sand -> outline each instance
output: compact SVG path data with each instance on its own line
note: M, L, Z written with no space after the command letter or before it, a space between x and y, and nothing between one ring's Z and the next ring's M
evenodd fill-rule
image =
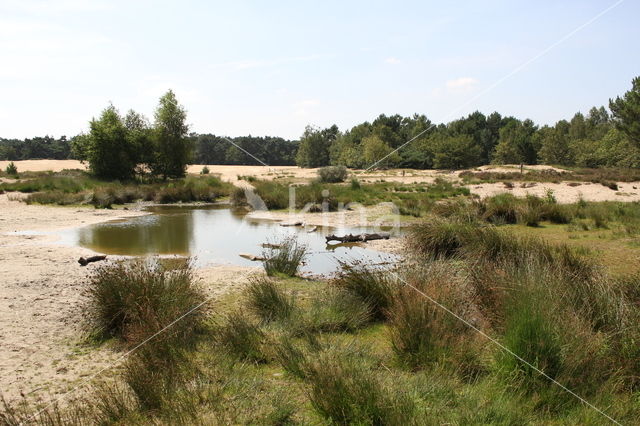
M123 353L111 347L93 347L82 343L83 331L82 307L85 300L83 294L87 284L86 276L97 266L80 267L76 260L81 256L96 254L87 249L57 245L56 230L145 214L138 211L108 210L96 210L92 208L32 206L16 201L11 202L6 194L0 196L0 342L0 387L2 394L10 400L18 399L22 393L28 398L47 400L72 388L100 369L107 367ZM197 274L208 294L214 297L243 285L248 275L256 272L256 268L246 268L235 266L221 266L197 270ZM49 234L23 234L24 230L44 232Z

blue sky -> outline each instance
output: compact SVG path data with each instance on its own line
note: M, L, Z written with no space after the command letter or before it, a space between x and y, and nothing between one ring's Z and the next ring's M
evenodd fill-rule
M424 113L434 122L448 121L476 110L530 118L539 123L551 123L588 109L628 90L632 78L640 74L639 26L640 2L633 0L623 2L492 89L494 83L612 5L617 1L459 1L455 2L347 1L232 1L62 0L58 1L0 0L0 137L71 136L87 129L87 122L111 102L123 112L131 108L151 118L159 96L171 87L187 109L191 130L233 136L252 134L298 138L307 124L347 128L381 114Z

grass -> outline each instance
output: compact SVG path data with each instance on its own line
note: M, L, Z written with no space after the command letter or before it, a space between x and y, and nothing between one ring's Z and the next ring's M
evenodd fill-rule
M378 269L374 269L360 262L341 262L340 267L340 271L337 276L332 282L333 285L351 294L365 304L368 308L371 318L379 321L387 318L395 283L390 278L389 274L382 270Z
M190 260L173 262L169 268L152 259L142 260L121 260L98 267L90 278L87 309L93 334L102 338L118 338L132 345L142 341L173 323L174 319L187 315L162 334L162 339L177 338L181 341L186 342L203 327L206 307L206 297L195 281Z
M310 206L321 206L321 210L334 211L358 204L368 206L383 202L393 202L401 208L410 208L411 204L426 199L434 201L445 198L470 195L468 189L443 180L437 180L433 185L403 185L386 182L366 184L357 181L346 184L330 183L290 184L283 182L257 180L252 183L258 196L259 195L269 209L285 209L290 207L290 203L297 209L310 208ZM238 202L243 202L243 197L239 197Z
M301 265L307 254L307 247L303 244L299 243L294 237L286 237L280 241L265 248L263 255L264 260L263 265L268 276L280 275L289 276L294 276L298 274Z
M540 375L533 365L623 423L633 424L640 414L636 396L640 385L639 319L640 279L636 273L613 277L596 257L597 251L582 249L582 243L621 257L634 251L623 242L635 235L632 227L627 231L620 223L633 224L640 216L638 205L576 203L557 213L571 222L551 224L546 215L557 203L551 198L517 200L515 211L520 216L523 208L541 212L534 228L518 217L516 223L497 226L483 219L486 208L481 202L457 199L437 204L430 217L412 226L401 267L384 270L347 262L333 280L314 281L275 273L270 277L255 277L244 290L221 296L209 318L202 318L203 333L187 333L198 337L195 344L183 345L180 339L161 339L126 363L113 388L89 392L85 399L46 414L60 419L57 424L80 422L81 415L94 422L129 424L543 424L603 424L603 417ZM507 353L455 317L452 312L526 360L527 364ZM22 408L9 405L0 414L24 419ZM568 228L576 219L589 224L588 230L571 232ZM607 228L595 226L596 217L605 217ZM208 320L215 324L207 335ZM586 234L572 241L569 235ZM508 206L512 199L496 202Z
M246 291L247 296L247 304L253 313L259 317L262 321L267 322L274 320L286 320L294 313L295 307L295 301L293 297L286 294L280 289L274 281L264 277L257 277L252 279Z
M90 204L98 208L110 208L115 204L125 204L140 200L145 201L153 201L157 203L194 202L211 202L217 199L231 194L234 185L221 181L218 177L205 175L199 176L190 176L183 179L166 182L147 183L137 182L122 183L116 182L105 182L94 179L85 172L75 171L66 171L55 173L41 173L27 178L23 173L22 179L11 183L0 183L0 190L21 192L31 194L24 200L29 204L55 204L59 205L80 204Z

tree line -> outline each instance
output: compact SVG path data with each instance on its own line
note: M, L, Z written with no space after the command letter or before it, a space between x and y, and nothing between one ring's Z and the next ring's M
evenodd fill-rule
M457 169L489 164L546 164L589 167L640 167L640 76L632 81L633 88L622 97L609 100L610 113L604 106L592 108L586 115L578 112L569 120L561 120L552 126L539 126L529 119L521 120L495 112L487 116L477 111L465 117L446 124L433 124L424 114L410 117L381 115L373 121L359 124L344 132L333 126L323 129L307 127L300 141L296 162L300 167L320 167L328 165L342 165L352 168L384 167Z
M140 114L130 110L123 118L113 106L106 108L100 117L90 122L90 131L70 139L35 138L22 141L0 139L0 160L18 160L32 158L76 158L88 161L95 174L107 178L128 178L144 171L167 178L183 175L187 163L243 165L297 165L303 167L320 167L330 165L342 165L352 168L383 167L460 169L487 164L547 164L588 167L640 167L640 76L632 80L632 89L619 98L609 100L609 108L593 107L586 115L578 112L569 120L560 120L552 126L539 126L529 119L522 120L495 112L487 116L478 111L446 124L434 124L424 115L416 114L410 117L381 115L371 122L364 122L342 132L336 125L324 129L308 126L298 142L276 137L237 137L231 139L211 134L188 134L185 110L179 105L172 91L162 97L152 124Z

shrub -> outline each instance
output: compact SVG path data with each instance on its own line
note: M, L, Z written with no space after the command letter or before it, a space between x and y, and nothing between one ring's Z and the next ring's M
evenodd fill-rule
M361 189L361 185L359 180L355 178L352 178L350 184L351 189L353 190L357 190Z
M293 298L284 294L271 279L259 277L251 280L246 292L247 302L251 310L264 321L280 320L284 320L290 317L295 308L295 303Z
M382 320L386 319L394 288L394 284L391 280L387 271L374 269L358 261L350 263L340 262L341 269L337 276L332 282L333 285L346 291L353 295L367 305L372 319L377 320Z
M203 327L204 315L203 308L207 299L198 287L193 277L193 270L189 259L174 262L170 268L152 259L138 259L133 261L123 260L101 266L91 275L88 292L89 300L88 308L93 328L100 336L121 338L130 343L138 342L170 325L162 334L161 338L178 338L182 341L188 341Z
M206 166L204 166L201 171L200 174L201 174L205 175L210 173L210 169Z
M287 276L295 276L298 272L301 264L304 260L307 254L307 246L299 243L294 237L287 237L276 244L271 244L264 250L263 255L265 259L263 262L264 269L268 276L280 274Z
M347 179L348 175L348 169L344 166L329 166L318 169L318 174L320 182L327 183L334 183L343 182Z
M14 162L10 162L7 166L5 170L6 173L11 176L17 176L18 174L18 170Z

